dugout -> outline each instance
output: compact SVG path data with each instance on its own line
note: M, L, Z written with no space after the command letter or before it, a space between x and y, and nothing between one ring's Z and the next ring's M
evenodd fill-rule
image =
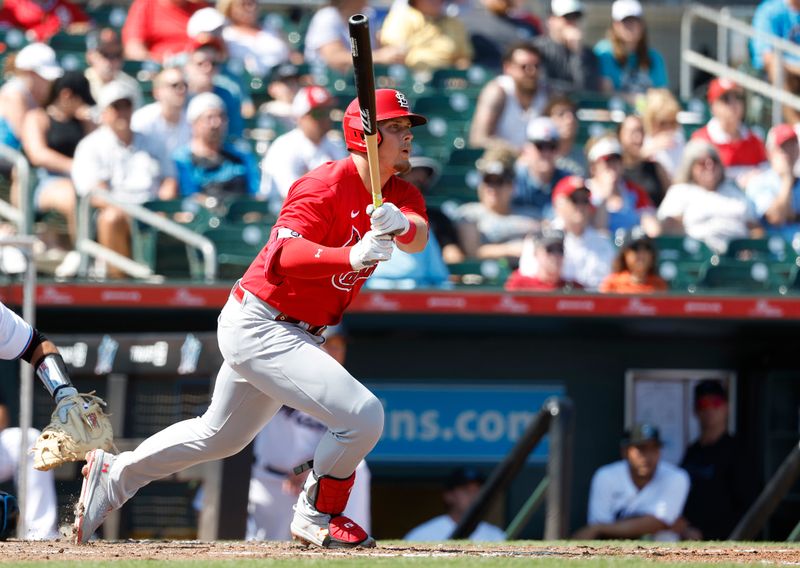
M590 476L597 467L618 458L618 441L626 420L626 376L634 369L722 371L732 373L736 380L736 431L743 440L762 481L774 472L800 434L800 365L795 346L800 317L800 300L792 298L667 296L646 298L614 298L595 295L544 296L483 292L363 293L346 318L351 338L347 365L353 374L377 390L397 389L431 408L446 408L469 393L542 387L542 397L554 388L570 397L575 404L576 432L570 525L573 530L584 524ZM179 400L195 400L166 418L179 419L197 411L218 362L209 355L193 374L179 375L180 348L189 333L212 346L216 317L228 288L194 288L188 293L198 300L186 303L186 289L124 287L102 297L101 289L63 285L40 289L39 327L68 345L87 343L86 373L74 371L77 381L107 382L107 375L94 373L98 350L87 345L107 335L133 341L117 355L130 360L132 345L152 345L138 354L139 358L159 359L157 341L167 341L171 347L161 368L145 361L130 369L126 393L126 416L141 416L152 404L143 393L168 391ZM373 476L373 527L377 538L397 538L416 524L440 512L440 479L457 464L467 462L488 472L493 464L491 453L479 447L478 458L445 455L452 442L438 446L438 455L396 453L369 461ZM142 501L143 514L123 513L120 536L146 536L139 525L156 518L173 529L191 526L191 513L182 512L193 497L192 481L173 480L186 486L156 484L133 499ZM544 473L544 461L532 460L489 519L507 524ZM800 517L800 483L795 485L760 535L769 540L785 539ZM7 399L14 401L15 368L6 365L2 385ZM541 539L544 515L540 511L522 535ZM74 493L79 478L60 480L61 497ZM35 425L46 424L47 400L37 406ZM125 438L149 434L126 423ZM152 535L191 536L180 530ZM426 397L424 390L441 387ZM37 387L38 401L44 390Z

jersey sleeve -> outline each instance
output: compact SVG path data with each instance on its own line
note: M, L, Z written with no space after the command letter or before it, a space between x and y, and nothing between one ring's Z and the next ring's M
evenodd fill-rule
M611 500L613 481L606 466L597 470L592 479L590 489L587 522L588 524L609 523L614 522L615 518Z
M673 525L683 511L684 505L689 493L690 483L689 477L686 471L679 468L675 468L664 482L663 489L659 499L652 501L652 510L648 512L669 526Z
M33 336L33 328L19 316L4 305L0 303L0 359L7 360L13 360L19 358L25 351L28 347Z
M421 193L416 187L411 184L403 182L394 187L390 195L386 197L386 201L392 202L396 206L406 215L410 213L418 215L428 222L428 218L424 199ZM402 181L395 178L396 183Z

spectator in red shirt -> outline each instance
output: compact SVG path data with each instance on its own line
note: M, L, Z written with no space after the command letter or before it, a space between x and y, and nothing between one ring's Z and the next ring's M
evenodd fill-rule
M566 280L562 277L562 271L564 260L564 234L560 231L547 231L537 235L534 239L534 253L537 263L536 273L530 276L522 275L518 269L513 272L505 283L505 289L510 290L553 291L568 289L583 289L581 285L574 281Z
M207 5L203 0L133 0L122 33L126 59L135 60L145 60L152 59L160 62L170 56L186 51L189 40L187 25L192 14Z
M736 181L740 187L745 187L749 178L767 159L765 148L762 140L743 123L745 108L745 92L739 85L727 79L715 78L710 84L707 95L712 117L706 125L694 133L692 138L708 141L718 149L722 163L725 166L728 178Z
M26 36L29 41L45 42L62 30L72 33L85 33L88 28L89 18L82 8L72 3L68 0L4 0L0 9L0 25L18 28L26 31Z

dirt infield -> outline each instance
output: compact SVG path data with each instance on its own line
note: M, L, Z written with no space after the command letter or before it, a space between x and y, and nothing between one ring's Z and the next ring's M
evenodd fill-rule
M449 543L425 545L411 545L392 541L371 549L344 551L310 549L290 543L205 542L191 541L139 541L111 542L99 541L80 546L65 542L35 542L10 540L0 543L0 564L24 561L57 560L90 562L94 560L173 560L194 559L198 560L260 558L276 559L370 557L437 557L441 558L482 557L576 559L601 557L614 558L636 558L668 562L717 563L752 563L800 566L800 545L784 543L732 545L728 544L710 545L698 544L689 548L654 544L627 543L622 545L572 545L562 542L552 544L523 542L500 545L477 545L466 543Z

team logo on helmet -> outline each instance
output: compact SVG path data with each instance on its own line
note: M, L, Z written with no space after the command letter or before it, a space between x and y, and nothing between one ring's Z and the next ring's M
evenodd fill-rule
M407 99L403 93L399 91L395 91L395 95L400 106L407 109L409 108L409 104Z

